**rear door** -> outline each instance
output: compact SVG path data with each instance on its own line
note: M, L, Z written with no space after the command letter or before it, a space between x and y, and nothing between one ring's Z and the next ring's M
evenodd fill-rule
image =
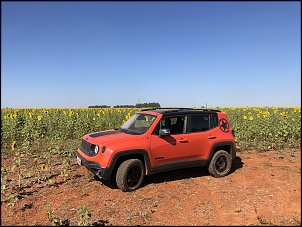
M192 159L199 158L204 159L208 159L209 151L210 153L211 148L216 141L217 137L217 130L219 130L218 125L218 118L217 114L199 113L201 114L193 114L188 117L188 132L190 136L189 149L189 158Z

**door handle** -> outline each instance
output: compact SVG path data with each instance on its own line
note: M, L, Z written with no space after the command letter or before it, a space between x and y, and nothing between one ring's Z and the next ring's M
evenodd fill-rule
M208 139L214 139L218 137L214 136L210 135L209 134Z
M182 143L188 142L188 139L180 139L179 142Z

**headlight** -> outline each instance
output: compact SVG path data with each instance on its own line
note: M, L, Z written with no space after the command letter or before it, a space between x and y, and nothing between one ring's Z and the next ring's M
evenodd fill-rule
M99 150L99 146L95 145L94 149L94 153L97 154Z

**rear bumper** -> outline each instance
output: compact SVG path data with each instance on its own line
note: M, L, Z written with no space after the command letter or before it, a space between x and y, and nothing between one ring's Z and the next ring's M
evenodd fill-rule
M79 164L86 167L89 171L98 177L98 178L108 180L110 177L110 172L108 168L102 167L99 163L95 162L89 161L84 158L77 152L76 151L76 156L81 160Z

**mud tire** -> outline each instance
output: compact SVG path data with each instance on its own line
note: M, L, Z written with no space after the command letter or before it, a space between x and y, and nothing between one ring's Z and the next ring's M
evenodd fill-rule
M116 178L116 183L117 185L122 191L127 192L133 191L139 188L143 182L145 174L145 168L142 162L138 159L131 159L124 161L119 167L117 171Z
M232 161L231 157L229 153L223 150L218 150L213 156L209 165L208 166L208 172L213 176L217 178L226 176L230 171L232 165Z

